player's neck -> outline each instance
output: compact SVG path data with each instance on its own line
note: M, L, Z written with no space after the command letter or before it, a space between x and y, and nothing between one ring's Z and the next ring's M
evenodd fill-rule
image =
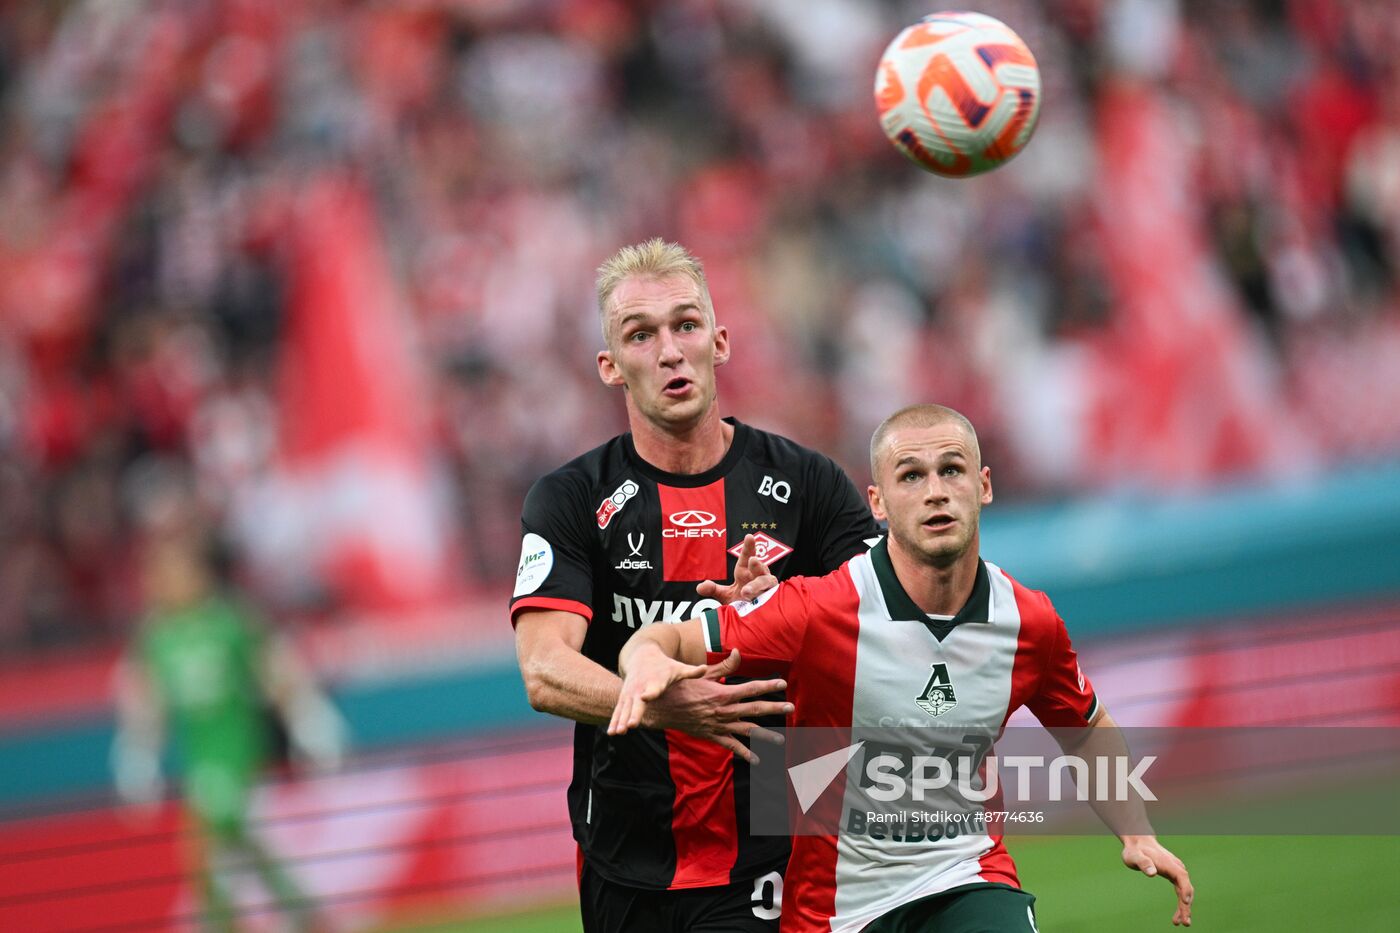
M944 616L955 616L969 600L976 581L979 552L979 539L975 535L966 552L954 562L946 566L931 565L906 553L891 536L888 546L890 561L898 580L912 601L924 612Z
M718 465L728 451L733 439L734 427L720 418L717 406L712 405L706 413L692 425L679 429L669 426L663 428L639 416L630 418L634 448L641 458L661 471L681 475L692 475L702 473Z

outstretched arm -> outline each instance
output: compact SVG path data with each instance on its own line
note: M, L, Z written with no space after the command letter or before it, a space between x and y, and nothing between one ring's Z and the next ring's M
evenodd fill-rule
M703 677L707 672L701 623L697 618L676 625L650 626L636 632L623 647L619 655L619 669L624 678L608 729L609 734L620 735L642 724L648 703L657 700L674 684Z
M287 726L293 748L301 758L320 771L337 770L344 758L349 731L343 719L322 690L315 677L299 656L288 637L278 635L269 639L264 647L261 676L266 693Z
M529 701L535 710L595 725L608 723L617 704L621 678L581 653L589 621L579 614L561 610L528 610L520 612L515 623L517 654ZM707 580L697 585L697 593L725 604L742 599L753 599L778 583L763 562L756 557L756 538L747 534L737 560L733 582L725 584ZM646 727L689 729L673 720L645 722ZM754 710L749 715L769 715L772 711ZM682 719L695 718L676 710Z
M119 663L115 676L115 700L117 727L111 751L111 764L116 788L120 797L128 803L149 805L160 799L164 786L160 764L160 756L164 732L163 709L139 661L125 656Z
M620 653L619 666L624 675L617 705L608 727L609 734L620 735L644 723L658 705L667 703L675 693L684 692L692 685L727 676L737 670L740 659L737 651L732 651L721 664L710 666L703 663L706 656L700 619L694 619L675 625L652 625L635 633ZM786 714L792 711L791 703L779 702L759 703L755 698L787 687L782 679L750 682L725 688L736 692L733 697L715 697L709 715L725 727L703 736L733 751L752 764L759 759L736 736L758 737L780 744L780 737L743 718L754 715L750 708L763 705L772 713Z
M531 610L520 613L516 626L517 651L529 701L536 710L595 725L609 724L621 696L622 679L580 653L588 622L576 614L560 611ZM746 736L771 740L775 735L747 720L787 712L790 704L761 699L764 695L783 689L778 680L731 685L721 681L738 667L736 658L701 672L643 706L640 718L632 727L677 730L718 743L751 762L756 757L739 739ZM647 632L665 633L683 626L660 623L643 628L633 639ZM704 660L703 644L699 645L699 662Z
M1110 789L1100 797L1096 785L1098 768L1090 768L1089 799L1096 812L1123 842L1122 861L1127 867L1151 877L1160 875L1173 883L1177 897L1177 906L1172 918L1172 924L1190 926L1194 889L1184 863L1158 841L1151 827L1142 798L1135 793L1128 793L1127 799L1117 800L1115 791ZM1103 757L1113 760L1121 756L1126 760L1129 750L1119 728L1102 706L1087 730L1074 730L1079 741L1067 741L1063 734L1056 733L1064 750L1087 760Z
M527 610L519 613L515 626L517 655L529 702L534 709L587 724L599 725L607 722L616 703L620 678L583 654L582 647L589 623L582 615L560 610Z

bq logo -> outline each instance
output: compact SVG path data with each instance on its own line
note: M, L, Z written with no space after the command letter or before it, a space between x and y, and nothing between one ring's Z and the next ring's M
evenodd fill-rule
M606 529L613 516L621 510L628 500L637 494L639 487L634 481L626 480L606 499L600 505L596 514L597 524L600 529Z

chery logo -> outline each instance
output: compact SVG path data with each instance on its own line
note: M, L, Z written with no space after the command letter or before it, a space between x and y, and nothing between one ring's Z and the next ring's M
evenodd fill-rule
M703 527L713 524L716 518L712 513L696 510L689 510L672 513L669 517L671 523L681 527Z
M727 529L710 527L716 522L716 516L712 513L699 510L685 510L669 514L669 521L672 526L663 529L663 538L724 538Z

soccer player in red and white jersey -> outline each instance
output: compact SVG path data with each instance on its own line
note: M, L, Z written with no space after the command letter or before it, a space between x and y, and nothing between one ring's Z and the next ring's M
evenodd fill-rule
M879 426L871 443L872 477L867 497L876 518L889 521L887 538L822 578L791 578L752 603L720 607L682 624L649 626L633 636L619 657L624 683L608 731L620 735L639 725L649 704L686 679L706 676L710 663L740 651L740 674L787 677L794 727L881 727L890 723L984 725L993 741L1013 711L1025 705L1048 727L1080 727L1074 753L1089 758L1126 756L1126 745L1078 664L1064 624L1045 595L1025 588L979 554L980 509L993 500L989 467L983 466L974 429L963 415L939 405L901 409ZM784 932L933 929L941 932L1034 930L1033 896L1023 891L1000 836L976 830L917 846L901 845L881 834L798 835L788 867L782 921ZM1184 864L1152 836L1140 799L1094 806L1120 835L1125 866L1171 880L1178 896L1173 923L1189 925L1194 892Z

